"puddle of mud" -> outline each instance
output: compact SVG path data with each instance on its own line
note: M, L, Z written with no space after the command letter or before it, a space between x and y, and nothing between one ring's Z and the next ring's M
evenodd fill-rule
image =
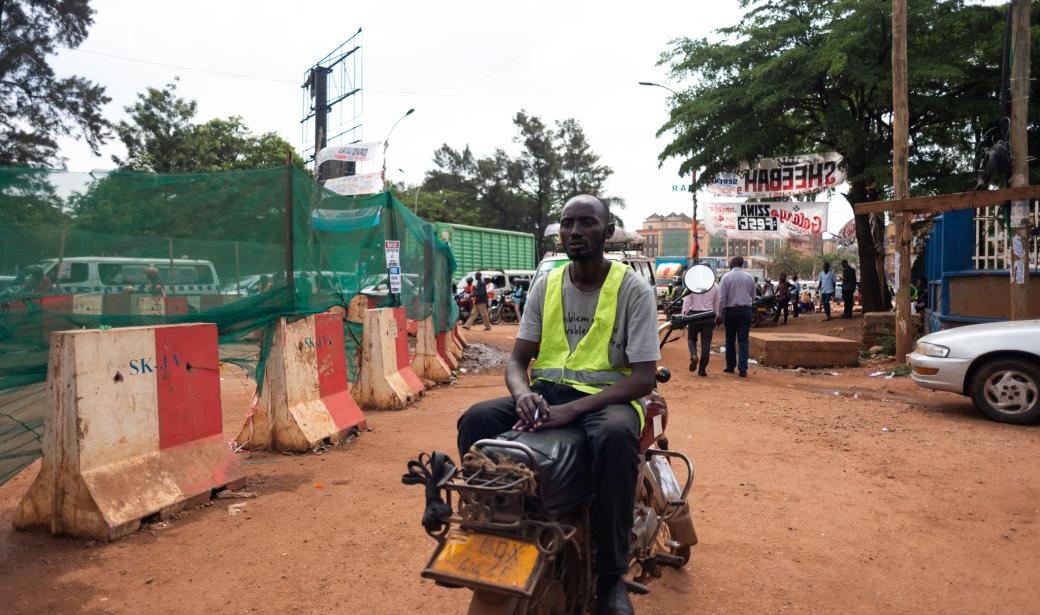
M479 342L470 342L469 346L464 349L460 367L460 371L464 373L479 373L491 370L500 367L505 363L507 356L506 352L490 345Z

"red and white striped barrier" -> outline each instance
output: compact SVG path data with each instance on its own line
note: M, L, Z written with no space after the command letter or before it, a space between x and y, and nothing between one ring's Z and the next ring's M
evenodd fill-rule
M265 373L261 399L255 399L242 429L236 440L238 446L249 448L268 448L272 450L306 452L327 441L331 443L343 439L353 429L363 430L366 425L365 416L350 394L347 376L342 314L325 312L288 324L284 318L277 323Z
M420 396L423 386L408 363L404 369L399 367L400 341L404 341L404 356L407 357L407 337L403 328L399 329L393 308L367 310L364 317L362 348L359 383L356 388L357 398L361 406L366 409L394 410L403 408Z
M452 365L447 361L442 349L443 335L439 336L435 332L432 316L418 322L416 341L417 352L412 364L414 371L422 378L438 383L450 383L452 376Z
M396 355L396 364L399 373L409 388L413 396L417 397L421 396L425 389L421 381L411 366L411 358L409 350L408 331L408 324L405 307L392 308L398 333L395 339Z
M48 401L50 412L46 417L41 471L14 514L15 528L47 528L52 533L109 541L138 530L142 518L158 513L163 517L208 500L214 489L239 487L246 483L239 464L229 450L223 436L216 326L209 323L165 326L55 332L51 337Z

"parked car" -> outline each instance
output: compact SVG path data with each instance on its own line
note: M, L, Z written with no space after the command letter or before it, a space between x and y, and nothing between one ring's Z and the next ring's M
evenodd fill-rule
M1015 424L1026 424L1040 420L1040 320L1001 322L967 326L933 333L919 339L913 353L908 356L914 382L923 387L954 392L971 397L975 405L993 420Z

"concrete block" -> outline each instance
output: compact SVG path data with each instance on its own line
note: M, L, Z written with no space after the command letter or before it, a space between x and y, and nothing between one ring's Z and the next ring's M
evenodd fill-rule
M858 365L858 347L856 342L839 338L815 334L783 333L767 333L751 332L750 337L750 355L764 365L772 366L809 367L851 366Z

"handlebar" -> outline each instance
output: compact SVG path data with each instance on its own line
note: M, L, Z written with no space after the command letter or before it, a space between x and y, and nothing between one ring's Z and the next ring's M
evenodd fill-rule
M706 311L697 312L687 315L679 315L672 318L669 322L669 327L674 330L682 328L694 323L704 322L715 319L715 313L711 310L704 310Z

